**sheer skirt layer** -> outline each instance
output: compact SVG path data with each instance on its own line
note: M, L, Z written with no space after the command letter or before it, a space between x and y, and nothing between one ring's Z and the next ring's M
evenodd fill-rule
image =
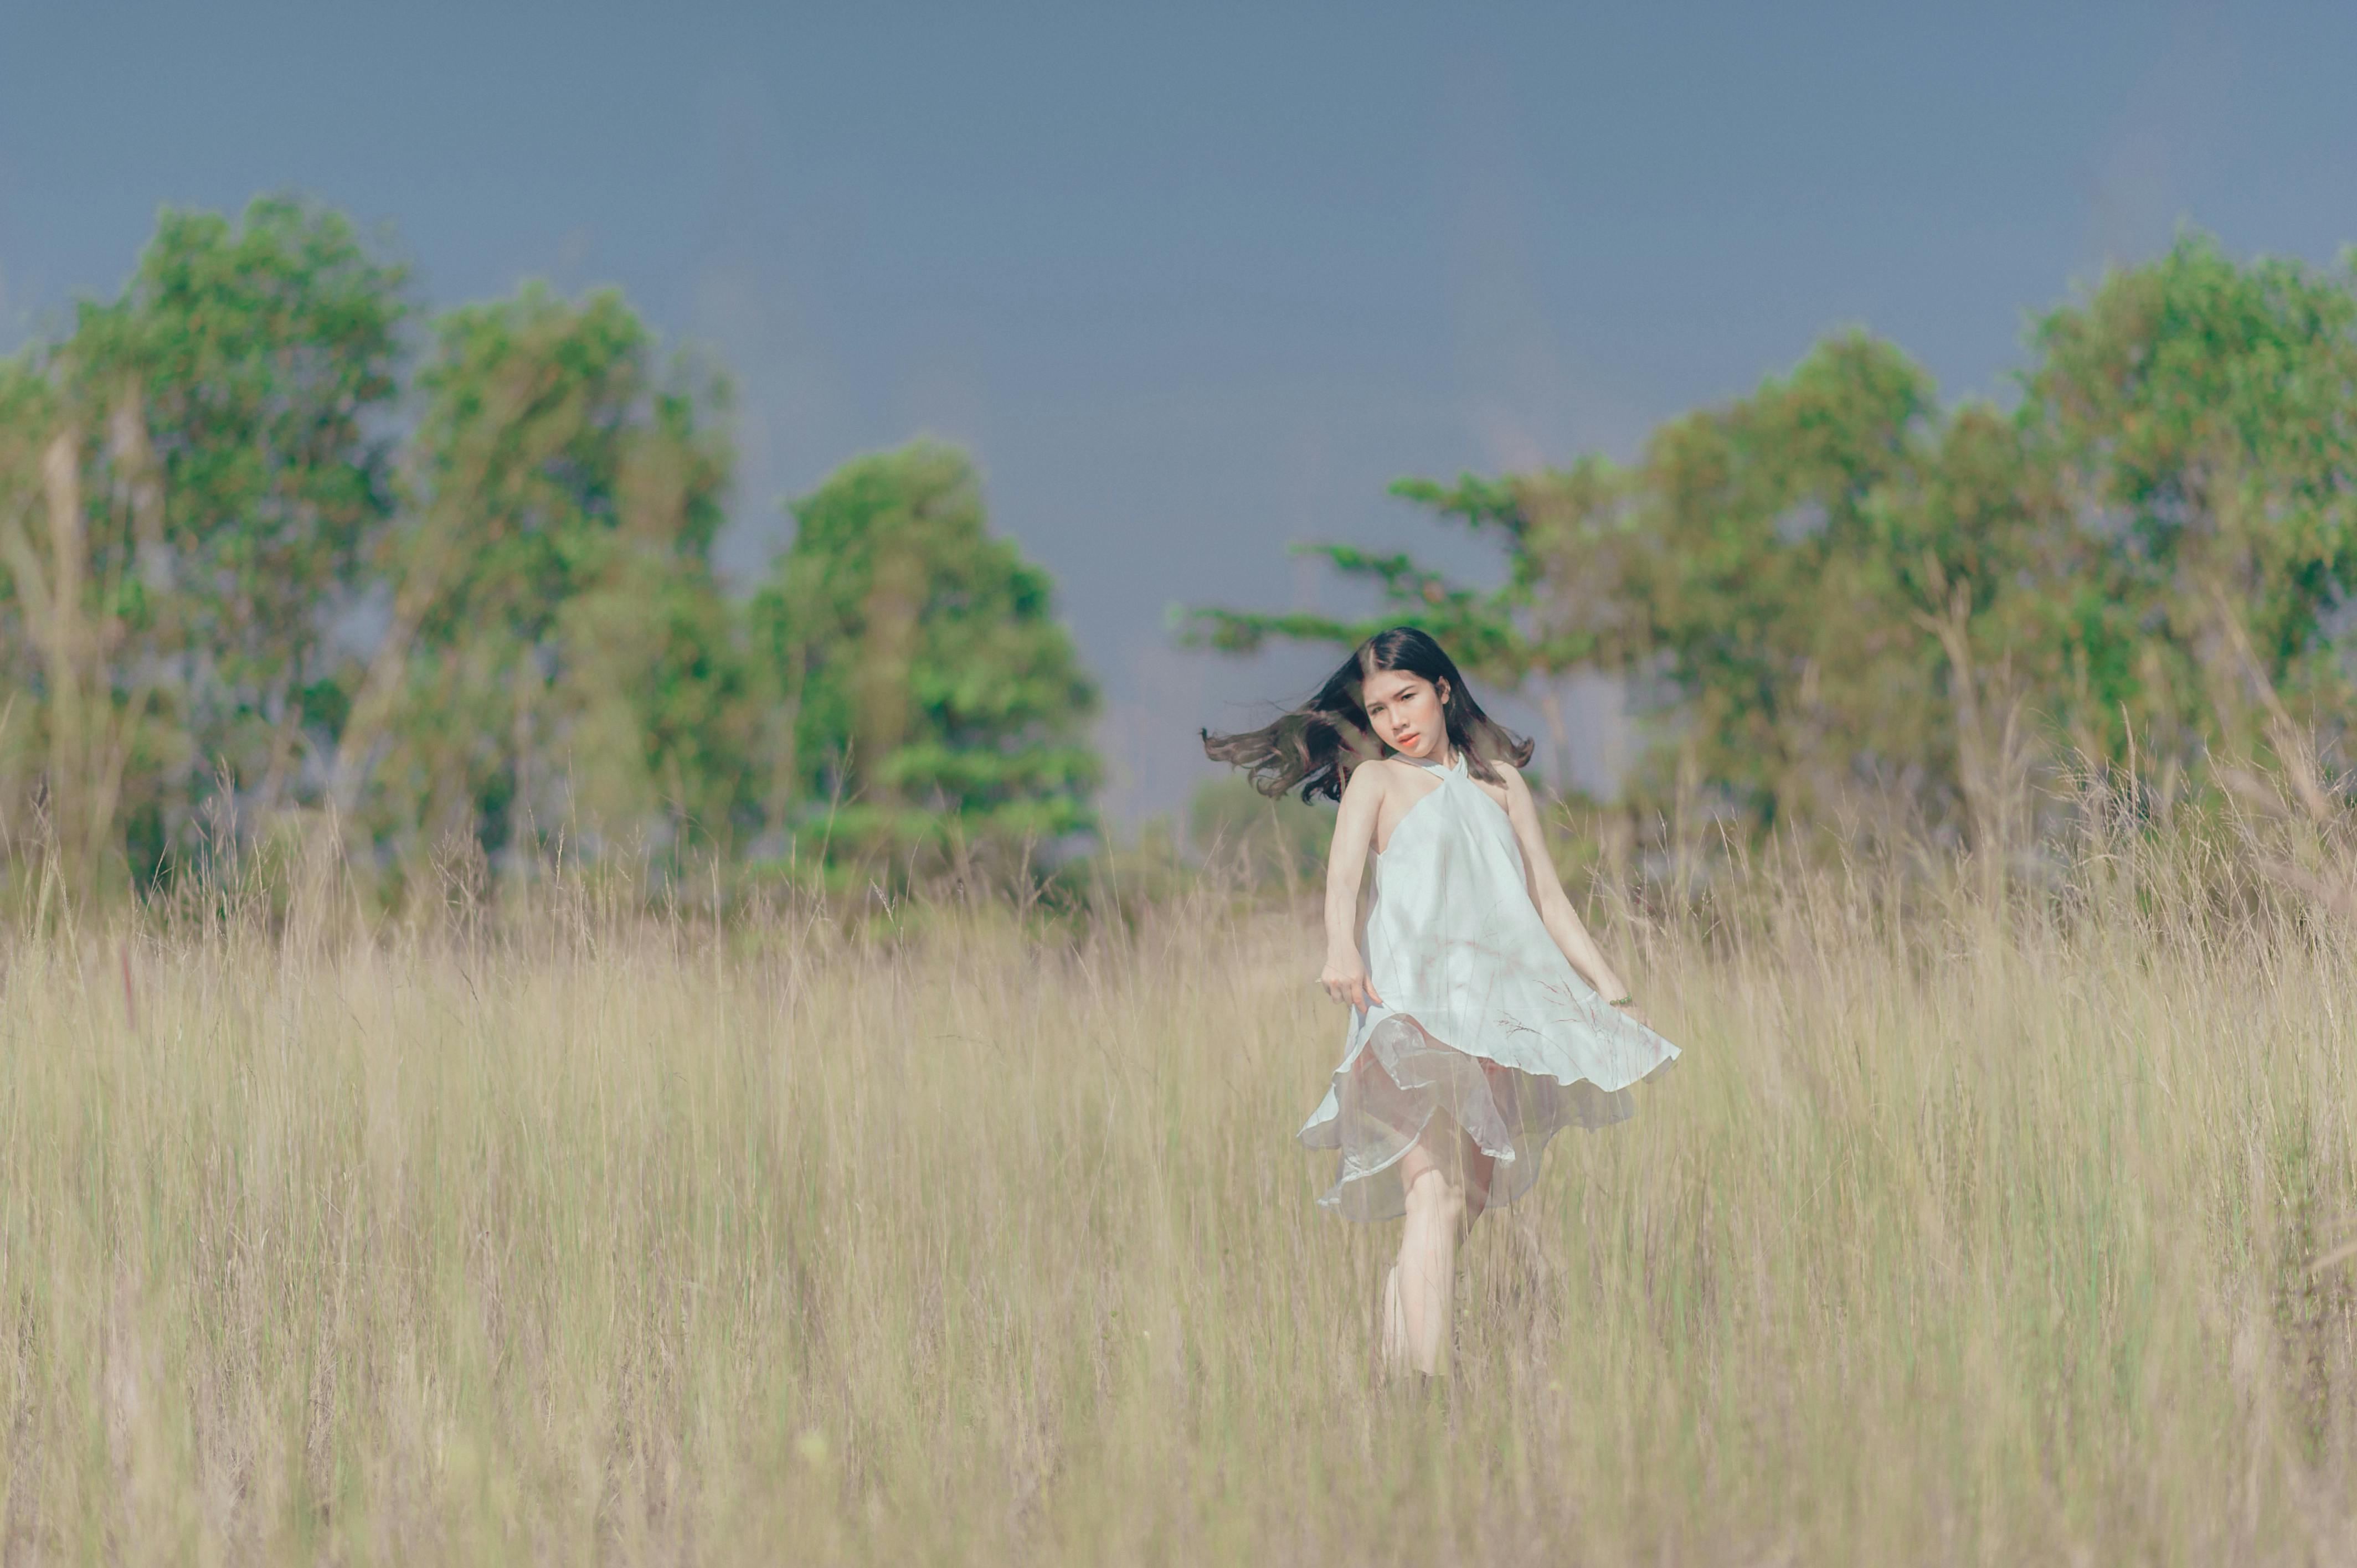
M1374 1023L1332 1079L1334 1113L1302 1129L1303 1144L1340 1151L1338 1180L1318 1202L1354 1220L1375 1221L1398 1217L1405 1211L1398 1163L1438 1115L1451 1120L1487 1158L1469 1184L1468 1207L1473 1212L1514 1201L1536 1179L1545 1144L1565 1126L1596 1128L1626 1120L1634 1113L1633 1098L1627 1089L1607 1090L1585 1079L1570 1081L1526 1071L1455 1047L1435 1037L1413 1016L1395 1013Z

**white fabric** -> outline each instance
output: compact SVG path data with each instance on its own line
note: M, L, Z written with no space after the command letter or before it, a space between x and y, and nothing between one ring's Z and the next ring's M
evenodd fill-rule
M1634 1113L1628 1088L1674 1061L1678 1047L1612 1006L1574 971L1546 931L1526 887L1523 858L1503 808L1469 778L1461 756L1447 768L1422 763L1439 783L1401 817L1384 851L1371 852L1359 940L1380 1006L1351 1013L1343 1056L1322 1101L1297 1135L1306 1146L1340 1150L1337 1182L1318 1201L1361 1221L1396 1218L1405 1208L1396 1164L1435 1114L1448 1113L1496 1164L1485 1192L1471 1193L1474 1208L1510 1202L1534 1181L1544 1144L1563 1125L1602 1126Z

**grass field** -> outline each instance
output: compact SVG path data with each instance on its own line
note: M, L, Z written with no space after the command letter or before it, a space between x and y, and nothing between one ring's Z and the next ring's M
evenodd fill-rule
M1837 872L1748 883L1713 911L1599 922L1684 1058L1620 1129L1559 1138L1529 1199L1482 1220L1466 1254L1456 1380L1422 1391L1371 1379L1369 1318L1392 1230L1358 1231L1312 1206L1331 1171L1290 1142L1339 1047L1340 1016L1311 986L1317 936L1297 916L1183 901L1092 937L1025 935L1008 915L939 913L889 943L778 916L728 929L544 911L490 933L267 939L230 930L12 937L0 943L0 1554L6 1562L339 1563L2305 1563L2357 1559L2357 1267L2352 1066L2357 946L2332 918L2089 862L2072 896L1998 908L1958 894L1908 900Z

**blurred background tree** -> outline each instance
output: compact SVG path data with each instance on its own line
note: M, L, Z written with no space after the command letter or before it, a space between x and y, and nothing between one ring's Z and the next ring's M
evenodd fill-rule
M296 199L261 199L235 222L216 214L166 211L127 287L114 301L82 305L65 341L22 354L8 371L5 456L15 503L5 524L12 601L35 660L15 672L27 752L44 759L15 778L40 804L78 886L113 867L151 880L209 838L232 843L317 784L317 759L340 725L350 652L339 632L369 592L365 564L395 512L390 423L406 305L404 270L373 255L341 215Z
M886 854L906 872L1068 849L1090 832L1098 765L1086 736L1095 700L1040 571L987 529L978 480L963 455L929 443L854 462L795 509L801 533L753 599L725 594L710 559L733 478L726 379L696 360L665 353L627 302L608 290L569 300L539 285L442 314L414 343L406 276L330 209L269 197L238 218L167 211L122 295L81 307L68 336L0 362L0 791L9 871L81 899L170 878L333 815L354 865L386 874L386 895L452 847L522 873L548 854L742 856L764 844L850 863Z
M987 862L1003 869L1095 826L1089 800L1101 769L1085 735L1097 698L1067 631L1054 617L1051 581L1008 541L990 535L977 474L961 451L922 441L848 463L816 491L791 506L797 534L751 605L753 637L768 683L791 715L791 745L779 746L771 774L770 815L825 857L888 861L907 870Z
M2024 429L2059 477L2068 586L2050 595L2042 627L2064 660L2055 704L2084 746L2117 757L2135 730L2138 745L2179 768L2196 767L2210 749L2247 750L2272 719L2342 729L2351 693L2343 616L2357 555L2357 296L2347 275L2321 276L2297 263L2265 260L2239 266L2198 235L2151 265L2110 274L2083 303L2047 315L2031 335L2038 359L2025 380Z
M274 196L236 216L167 210L121 294L81 306L65 332L0 364L0 875L72 902L148 887L274 839L318 843L328 822L387 897L452 846L522 875L554 852L791 865L845 882L958 874L1001 880L1093 841L1095 696L1041 571L992 528L972 461L931 441L853 459L791 509L796 532L749 596L728 594L711 562L733 481L728 381L711 365L667 350L617 293L565 297L539 284L419 323L405 270L332 209ZM1340 648L1400 621L1433 630L1477 681L1537 704L1559 789L1575 745L1561 698L1577 675L1617 682L1641 744L1623 806L1750 833L1793 828L1924 835L2013 853L2032 836L2039 779L2074 768L2128 768L2161 794L2208 789L2254 763L2300 761L2323 789L2347 737L2357 550L2357 291L2350 273L2233 257L2196 235L2037 319L2014 404L1947 403L1899 349L1860 332L1835 333L1748 395L1667 421L1624 463L1591 453L1533 472L1398 482L1393 491L1499 549L1487 585L1342 542L1307 546L1369 592L1361 618L1205 606L1182 618L1186 640L1238 652L1282 637ZM1186 825L1197 855L1275 885L1314 875L1327 820L1305 807L1271 811L1226 783L1206 786Z
M709 564L730 474L725 382L687 364L657 367L653 338L618 295L604 291L573 302L530 285L511 298L454 310L436 322L434 346L417 378L424 404L409 462L413 506L382 556L392 606L336 760L339 794L395 863L453 835L471 836L492 857L532 857L566 832L589 854L619 835L643 834L658 848L728 841L744 825L755 712L738 637Z
M2163 789L2198 779L2211 758L2333 746L2347 728L2357 413L2357 292L2350 277L2276 260L2237 264L2204 237L2190 236L2148 264L2110 272L2086 296L2037 321L2017 407L1941 406L1927 376L1892 346L1857 332L1836 334L1749 396L1667 422L1626 467L1589 456L1561 470L1394 487L1506 542L1504 582L1480 592L1399 557L1310 547L1378 589L1376 612L1357 619L1199 607L1184 619L1190 640L1238 652L1275 635L1346 645L1395 620L1426 626L1476 677L1512 689L1532 676L1584 668L1617 676L1647 746L1626 788L1640 811L1690 810L1763 832L1795 823L2013 845L2029 828L2027 789L2043 771L2136 765Z

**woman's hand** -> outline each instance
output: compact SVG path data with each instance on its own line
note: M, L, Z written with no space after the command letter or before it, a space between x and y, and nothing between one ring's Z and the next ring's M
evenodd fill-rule
M1616 1010L1648 1029L1658 1033L1648 1015L1632 1001L1619 1006Z
M1361 957L1355 950L1346 954L1330 955L1318 982L1332 999L1346 1003L1361 1012L1383 1003L1375 991Z

